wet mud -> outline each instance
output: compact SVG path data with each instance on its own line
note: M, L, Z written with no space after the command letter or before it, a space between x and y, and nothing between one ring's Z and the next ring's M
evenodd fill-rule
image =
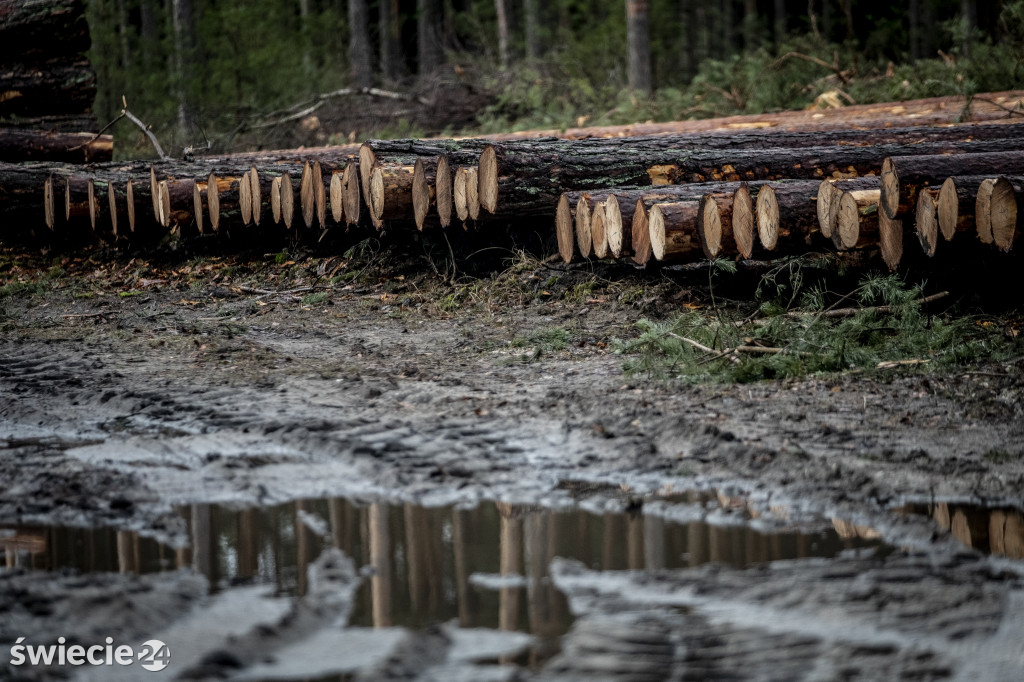
M1024 508L1024 383L1016 366L986 366L948 374L898 371L878 379L851 374L745 385L681 385L624 374L612 340L629 335L642 311L617 299L546 300L449 310L434 303L444 293L414 288L395 294L349 285L316 302L266 296L208 282L152 285L139 294L76 296L73 290L6 301L0 360L0 539L6 564L0 575L0 677L113 679L110 669L13 669L8 652L16 638L168 642L174 654L168 676L184 679L645 679L870 679L893 678L998 680L1024 677L1020 509ZM528 341L555 326L572 329L572 343L556 351Z

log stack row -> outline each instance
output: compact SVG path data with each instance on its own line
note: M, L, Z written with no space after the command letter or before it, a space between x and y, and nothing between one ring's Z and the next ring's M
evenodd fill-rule
M96 136L97 120L90 110L96 95L96 78L85 52L90 48L90 37L83 0L0 0L0 161L43 160L73 162L105 161L112 157L113 141L110 135Z
M835 113L818 126L806 111L772 115L773 127L737 130L732 120L673 123L674 131L622 128L619 135L579 137L578 133L528 138L521 133L484 139L370 141L357 145L207 157L188 162L97 164L91 166L0 164L0 216L13 215L53 230L73 230L82 225L115 239L169 230L201 232L232 230L234 235L262 224L319 231L332 227L360 225L373 230L446 229L458 224L485 230L510 224L549 225L553 221L561 255L566 262L579 258L629 258L640 264L722 257L772 257L825 249L877 251L892 269L900 263L906 234L916 234L926 253L934 255L938 242L976 233L982 242L1010 251L1020 234L1017 209L1024 173L1024 124L1001 108L1002 117L982 115L983 122L952 124L953 107L944 108L946 118L928 118L914 102L897 105L918 115L899 119L893 105L848 114L842 127ZM1024 101L1024 93L995 93L984 99ZM890 112L890 118L878 119L879 108Z

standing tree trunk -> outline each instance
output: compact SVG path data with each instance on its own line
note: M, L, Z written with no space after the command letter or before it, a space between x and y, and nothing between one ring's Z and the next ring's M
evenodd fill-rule
M921 20L921 0L909 0L908 13L909 53L911 60L917 60L923 57L923 53L921 46L922 39Z
M373 72L372 53L370 45L368 23L368 12L366 0L349 0L348 5L349 31L349 54L352 86L359 88L370 88L373 84Z
M312 0L299 0L301 28L300 26L302 62L303 74L307 83L310 83L314 74L311 38L310 34L311 10L310 4Z
M964 55L970 54L970 44L977 26L977 5L976 0L961 0L962 43L961 48Z
M399 77L401 60L400 35L398 23L398 0L381 0L379 7L380 61L381 72L385 81L396 81Z
M744 18L743 22L744 42L744 49L749 52L755 50L760 46L758 38L758 21L757 4L756 0L744 0Z
M417 11L418 19L417 30L419 74L424 75L431 73L443 63L443 49L439 27L440 9L436 0L417 0Z
M140 49L143 63L148 72L152 70L158 59L160 41L157 18L157 0L140 0L139 6L140 16Z
M177 102L177 112L178 126L181 133L185 134L194 127L194 107L191 94L191 84L194 80L193 66L196 46L192 7L192 0L172 0L172 19L174 35L174 48L175 86Z
M510 64L509 55L509 30L508 15L505 0L495 0L495 8L497 17L498 45L499 62L502 69L507 70Z
M785 0L774 0L774 38L776 47L780 46L785 41L787 29L786 5Z
M733 0L721 0L721 19L720 26L721 30L720 45L720 58L733 54L735 45L735 32L733 6Z
M526 57L530 60L538 60L541 56L540 27L540 22L538 0L523 0L523 6L525 21L525 37Z
M628 82L630 89L645 94L650 94L652 88L649 21L648 16L648 0L626 0L627 30L628 60Z

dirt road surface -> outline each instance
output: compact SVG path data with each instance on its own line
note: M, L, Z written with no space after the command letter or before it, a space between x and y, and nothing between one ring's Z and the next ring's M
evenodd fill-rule
M485 286L445 284L426 267L383 279L336 277L339 258L265 259L255 264L213 258L156 266L125 256L6 274L34 284L7 291L0 325L0 526L100 527L136 532L174 548L189 545L189 526L179 509L200 503L266 507L294 500L332 497L468 507L489 499L528 509L565 509L591 488L588 505L611 513L639 507L668 521L690 518L694 510L671 495L688 491L725 491L743 502L744 522L765 530L844 527L880 538L887 549L732 567L711 563L688 568L597 571L572 560L553 560L549 578L568 601L575 619L551 658L525 665L499 665L524 645L525 634L441 623L424 628L345 626L356 583L373 575L335 548L311 562L304 594L286 595L259 583L219 588L193 567L148 574L49 572L9 566L0 576L0 677L108 679L131 669L11 666L9 650L17 638L140 641L161 634L172 647L171 676L183 679L937 679L1004 680L1024 678L1024 568L1015 513L1024 506L1024 381L1020 363L984 364L942 374L908 368L881 375L844 374L741 385L688 385L626 374L614 341L635 335L635 321L681 305L677 283L624 269L581 292L572 283L582 272L537 263L493 276ZM931 517L898 512L909 504L1003 508L999 552L973 550ZM568 342L544 344L555 328Z

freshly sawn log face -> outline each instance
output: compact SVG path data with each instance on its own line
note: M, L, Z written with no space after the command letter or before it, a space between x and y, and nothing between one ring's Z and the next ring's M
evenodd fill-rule
M913 156L893 156L885 159L882 166L882 208L890 218L896 218L913 210L916 193L923 187L939 186L948 177L962 175L984 176L992 178L1002 175L1013 175L1024 174L1024 151L1020 151L1024 143L1024 137L1014 139L980 142L973 146L962 146L957 148L958 153L941 154L933 149L922 149Z
M660 261L678 260L699 255L703 248L698 233L702 201L685 201L672 203L656 204L648 211L648 224L650 245L653 257Z
M564 193L559 200L556 209L556 218L555 222L556 230L556 237L559 253L564 263L568 263L572 262L574 249L573 228L573 215L568 196Z
M1018 237L1018 197L1024 197L1023 185L1018 178L1016 182L1005 177L999 177L993 185L989 203L989 222L994 244L1002 251L1010 251Z
M843 192L839 200L839 207L832 236L836 249L847 250L866 245L877 237L877 217L880 189L863 190Z
M593 256L599 259L603 259L607 257L608 253L608 245L606 233L606 202L598 202L593 208L590 224L590 230Z
M939 192L939 188L923 188L918 192L916 211L915 229L923 252L930 257L934 256L938 242L939 230L938 221L937 204Z
M944 239L949 242L960 232L969 232L975 230L975 209L978 190L982 182L989 178L977 176L958 176L945 178L940 188L937 206L938 225Z

